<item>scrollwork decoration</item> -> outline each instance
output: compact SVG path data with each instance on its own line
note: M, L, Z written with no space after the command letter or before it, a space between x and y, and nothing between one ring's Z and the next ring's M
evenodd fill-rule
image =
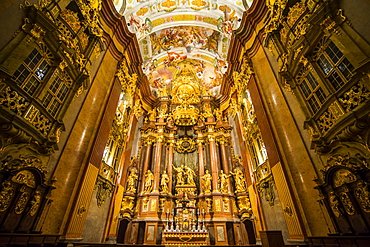
M357 180L356 176L353 173L346 169L340 169L334 173L333 178L333 184L334 188L340 187L342 185L347 183L351 183Z
M2 188L0 192L0 212L3 212L8 209L9 206L13 198L14 194L14 189L12 183L9 181L4 181L2 184Z
M341 213L339 209L339 201L337 196L334 192L330 192L329 195L329 203L331 208L333 212L336 217L340 217L341 215Z
M363 182L358 183L357 187L354 192L357 199L358 200L361 207L365 212L370 213L370 195L369 188L367 183L362 181Z
M41 192L37 190L33 196L33 197L30 202L31 208L30 206L29 214L30 216L34 216L37 212L39 208L41 201Z
M25 210L27 203L29 199L30 194L28 192L24 191L19 198L16 204L15 208L15 212L16 214L20 214Z
M344 208L347 214L352 216L353 215L357 212L356 211L352 202L350 198L347 193L348 192L341 192L340 194L340 198Z

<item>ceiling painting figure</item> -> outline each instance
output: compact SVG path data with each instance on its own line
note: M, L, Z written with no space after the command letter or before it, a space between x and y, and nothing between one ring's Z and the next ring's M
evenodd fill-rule
M143 61L142 68L144 73L148 78L153 95L158 97L158 90L165 88L171 90L172 81L179 62L187 61L194 66L197 77L201 82L204 94L215 95L219 90L222 78L228 68L226 60L229 44L233 31L238 29L243 12L251 5L252 1L228 0L219 1L211 0L194 0L184 1L166 0L148 1L132 0L120 1L115 2L116 10L125 17L130 31L136 34L139 43L140 51Z

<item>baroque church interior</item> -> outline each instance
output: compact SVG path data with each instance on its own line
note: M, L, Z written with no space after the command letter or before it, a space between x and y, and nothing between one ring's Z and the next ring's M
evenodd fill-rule
M370 0L25 0L1 0L0 10L0 246L114 246L118 245L203 246L370 246L370 90L369 50Z

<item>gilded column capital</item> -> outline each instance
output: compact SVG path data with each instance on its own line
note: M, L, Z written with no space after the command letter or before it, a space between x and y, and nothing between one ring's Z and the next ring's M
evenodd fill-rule
M210 134L206 137L208 137L208 141L213 142L215 141L215 136L211 134Z

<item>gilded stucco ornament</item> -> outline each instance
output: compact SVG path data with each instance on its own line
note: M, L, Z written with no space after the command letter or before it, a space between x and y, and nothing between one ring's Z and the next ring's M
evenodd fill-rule
M212 110L210 104L204 104L202 108L202 116L205 118L213 117L214 115L212 114Z
M333 212L336 217L340 217L341 215L341 213L339 209L339 200L337 196L334 192L330 192L329 195L329 203L331 208Z
M12 177L12 181L19 184L23 184L29 187L34 188L36 187L36 180L34 174L28 170L21 170L23 171L19 171L16 175Z
M368 183L362 181L358 183L357 187L354 192L357 199L358 200L361 207L365 212L370 213L370 194L369 187Z
M324 174L326 174L328 170L332 167L339 166L347 167L351 170L359 170L367 168L369 168L369 166L367 162L363 157L359 156L360 155L354 157L347 155L341 156L343 155L336 155L328 158L326 163L323 169L319 170Z
M232 75L234 83L234 85L231 91L233 91L231 93L235 92L235 90L238 94L238 100L240 104L241 102L241 95L245 90L246 89L250 79L254 72L250 58L245 54L244 54L242 59L242 63L241 67L240 72L234 71Z
M267 6L269 10L269 14L270 18L265 28L268 33L269 33L277 29L282 18L284 10L288 1L289 0L266 0L266 6Z
M344 105L345 109L347 112L353 110L364 102L370 99L370 89L369 91L367 87L365 87L365 83L369 83L368 77L366 81L363 77L362 80L352 87L347 92L343 94L343 96L339 98L339 101Z
M135 102L135 103L132 110L132 115L133 113L138 120L144 113L144 111L142 107L141 100L139 99L138 98Z
M116 179L116 174L113 168L105 163L106 162L102 162L101 165L96 183L95 187L96 191L97 206L101 208L102 205L106 200L112 194L114 190L114 186Z
M354 182L357 180L356 176L350 171L346 169L340 169L334 173L333 178L333 184L334 188L336 188L341 186L344 184L346 184Z
M14 188L11 182L9 181L4 181L1 186L2 186L0 193L0 212L3 212L8 209L9 206L13 198L14 194Z
M348 215L354 215L356 212L355 208L347 192L341 192L339 196L345 210Z
M197 147L196 145L196 141L193 139L186 136L185 136L181 138L179 138L176 142L176 144L175 148L176 152L181 153L191 153L195 151L196 151Z
M16 214L22 214L25 209L30 196L29 192L23 191L18 200L15 206L15 208L14 210Z
M132 210L134 209L135 201L135 197L129 196L124 196L122 200L121 207L121 212L127 210Z
M317 123L319 127L322 132L326 132L344 115L344 111L340 105L337 101L334 101L322 115L320 116L318 121L317 122Z
M36 191L31 200L30 199L30 204L31 206L29 212L28 212L30 216L34 216L37 212L40 206L41 200L41 192L37 190Z
M88 27L90 32L94 35L100 37L103 35L103 30L101 26L100 19L101 1L102 0L77 0L76 2L79 7L84 18L84 20L83 24Z
M136 85L137 79L138 77L136 73L134 73L130 75L129 70L127 63L127 60L124 58L119 65L118 69L117 70L116 75L121 84L123 90L127 91L129 95L130 95L132 99L136 91Z
M268 160L262 164L258 166L254 173L257 181L256 182L257 189L260 194L261 197L265 197L265 200L269 203L270 207L274 205L275 193L273 188L274 186L274 179L270 169Z
M2 161L3 164L1 168L2 169L6 171L11 171L9 172L15 171L26 168L34 168L38 170L43 176L44 180L46 178L47 172L45 164L38 158L33 156L25 157L21 155L18 159L15 159L11 156L7 156L7 158Z

